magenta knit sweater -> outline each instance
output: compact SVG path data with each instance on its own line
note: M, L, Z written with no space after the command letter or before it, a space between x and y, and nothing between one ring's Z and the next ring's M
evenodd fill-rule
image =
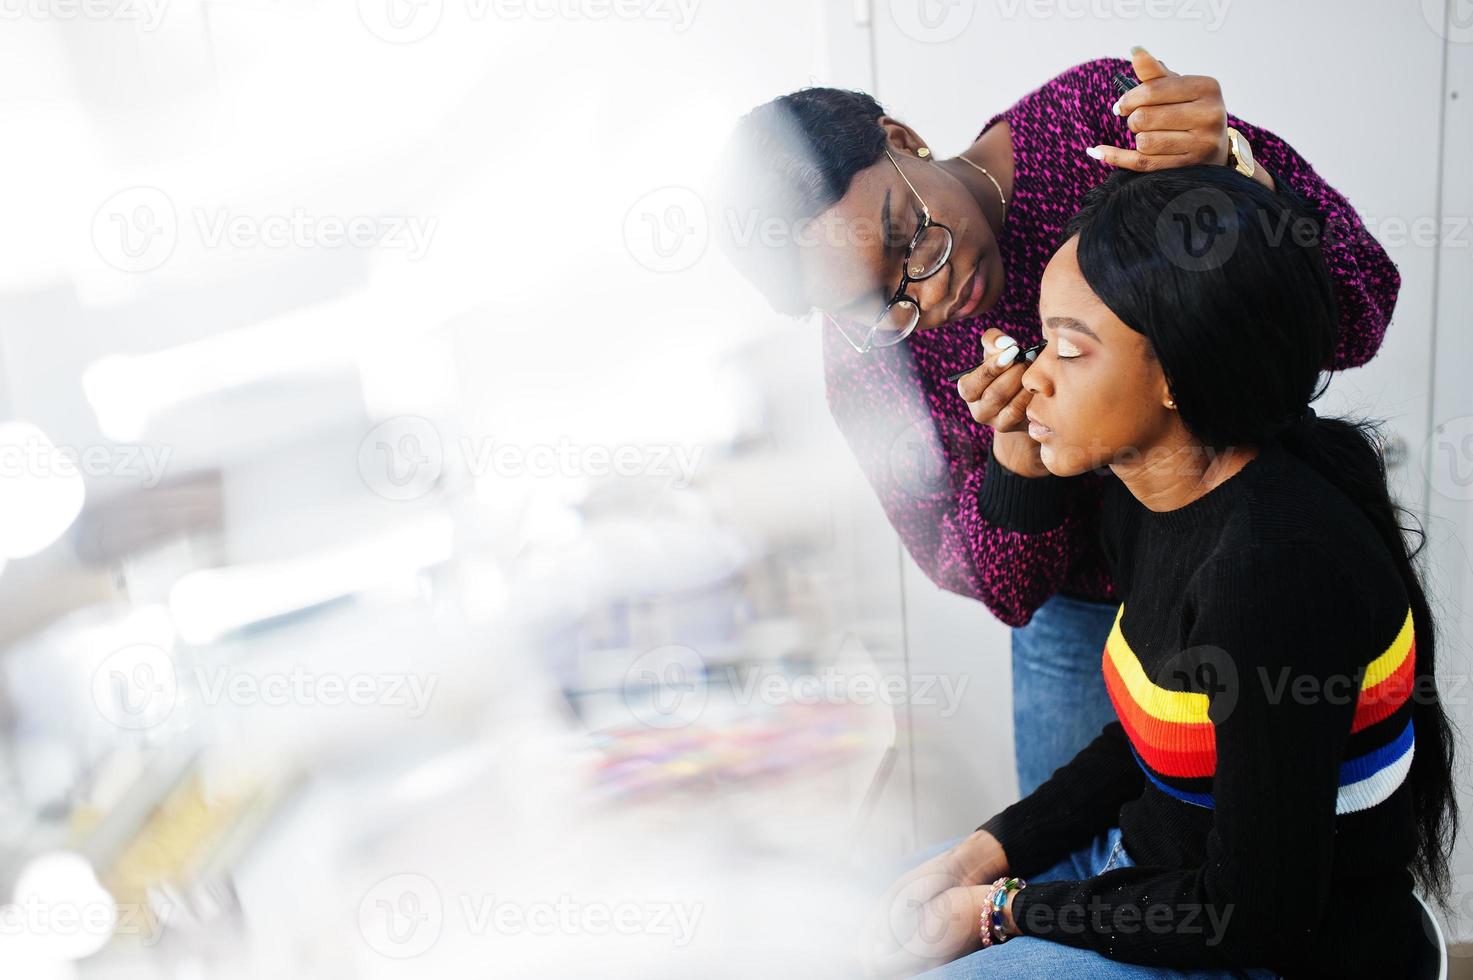
M980 364L982 333L996 326L1027 347L1040 341L1039 286L1045 265L1062 240L1064 224L1080 207L1087 190L1107 177L1112 168L1085 155L1085 148L1101 143L1133 147L1125 120L1112 114L1114 75L1132 71L1129 61L1102 58L1071 68L985 123L982 132L1001 119L1010 125L1014 162L1013 190L999 243L1005 271L1005 288L994 309L916 334L897 347L857 354L834 329L822 331L829 408L909 553L937 587L982 600L1004 624L1024 626L1038 607L1055 592L1100 601L1118 601L1099 543L1101 478L1089 473L1069 482L1068 516L1062 525L1041 533L1017 533L995 525L981 496L993 430L974 421L948 375ZM1378 350L1399 291L1400 274L1342 195L1324 181L1304 158L1275 134L1230 116L1228 121L1249 139L1257 162L1269 170L1282 191L1287 184L1326 224L1324 255L1334 281L1339 308L1340 336L1330 370L1364 365Z

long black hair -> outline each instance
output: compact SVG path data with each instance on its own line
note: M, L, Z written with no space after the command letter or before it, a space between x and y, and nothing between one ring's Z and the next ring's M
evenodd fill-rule
M1163 371L1184 424L1197 439L1215 449L1277 441L1351 499L1371 522L1392 557L1409 598L1415 631L1414 752L1409 781L1417 827L1413 874L1424 893L1447 905L1450 856L1458 824L1452 773L1454 732L1435 691L1435 627L1416 562L1426 536L1390 495L1377 422L1317 416L1308 405L1324 392L1336 341L1336 304L1319 245L1322 226L1288 193L1277 194L1224 166L1199 166L1142 174L1119 172L1089 193L1084 208L1067 224L1066 238L1078 235L1078 266L1093 291L1124 323L1146 336ZM1418 546L1409 549L1406 534L1415 535Z
M847 191L855 175L881 159L887 141L879 120L885 111L873 97L862 92L826 87L810 87L776 98L751 110L738 121L718 161L712 196L722 203L716 221L719 241L737 269L760 290L776 312L799 316L808 312L793 231L836 204ZM776 221L785 234L765 239L759 230Z

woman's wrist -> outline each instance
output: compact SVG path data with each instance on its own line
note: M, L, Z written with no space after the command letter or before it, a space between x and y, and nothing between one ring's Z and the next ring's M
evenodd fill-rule
M958 846L956 855L963 880L969 883L979 884L1008 873L1007 856L1000 842L988 831L976 830Z

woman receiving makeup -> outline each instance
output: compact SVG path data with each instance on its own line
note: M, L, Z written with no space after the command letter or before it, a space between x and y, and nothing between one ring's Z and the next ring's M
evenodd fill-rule
M1041 340L1037 285L1067 219L1111 169L1156 170L1207 163L1246 173L1267 190L1298 198L1327 227L1326 258L1340 310L1335 343L1322 367L1337 369L1364 364L1379 348L1399 287L1399 273L1344 199L1291 147L1273 134L1226 113L1218 83L1210 77L1177 75L1139 48L1130 62L1106 58L1073 67L987 121L976 141L955 158L938 159L919 134L860 92L809 88L759 106L739 122L728 152L731 204L742 221L718 222L720 228L763 227L773 219L792 232L776 243L723 241L729 256L779 311L799 315L821 309L829 408L910 555L938 587L982 601L1012 631L1014 758L1022 791L1027 793L1084 746L1113 714L1096 661L1112 624L1118 596L1098 543L1100 482L1069 496L1063 520L1044 528L1030 511L1013 527L998 523L997 500L981 493L996 433L1024 434L1030 394L1021 384L1024 362L975 369L985 353L983 338L1028 348ZM1132 72L1142 83L1122 96L1118 79Z
M1434 682L1434 623L1369 424L1317 416L1311 407L1337 343L1333 288L1316 242L1272 230L1304 222L1280 197L1223 168L1197 167L1144 175L1120 174L1092 193L1043 273L1039 309L1046 347L1023 374L1031 429L997 436L1015 442L1021 472L993 457L981 490L1000 525L1024 536L1044 535L1067 520L1070 496L1103 466L1102 546L1120 599L1098 667L1118 718L1041 786L896 883L874 938L878 975L902 977L932 966L935 980L981 977L1400 977L1426 942L1413 889L1445 900L1456 809L1451 779L1453 740ZM1182 237L1157 233L1185 208L1199 218Z

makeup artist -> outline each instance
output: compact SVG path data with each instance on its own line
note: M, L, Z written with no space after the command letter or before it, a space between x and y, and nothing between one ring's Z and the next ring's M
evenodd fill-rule
M958 156L941 160L920 135L862 92L807 88L760 105L740 120L726 150L724 184L731 208L796 232L777 244L723 241L729 257L780 312L798 315L820 310L829 408L912 558L938 587L980 600L1012 630L1014 749L1021 794L1028 794L1094 738L1115 717L1098 665L1120 600L1099 545L1100 476L1071 481L1068 500L998 500L1005 483L983 481L994 462L1031 477L1028 458L1009 449L1027 441L1025 358L995 351L1030 348L1042 339L1037 307L1042 271L1087 192L1117 168L1151 171L1206 163L1233 168L1308 210L1326 228L1324 250L1339 313L1330 371L1364 364L1377 352L1397 297L1400 275L1346 200L1280 137L1227 113L1217 79L1178 74L1138 47L1130 60L1102 59L1075 66L985 122L977 139Z

